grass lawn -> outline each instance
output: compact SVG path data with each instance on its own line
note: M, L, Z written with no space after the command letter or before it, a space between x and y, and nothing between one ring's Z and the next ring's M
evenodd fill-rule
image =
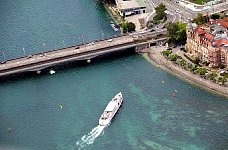
M197 4L201 4L202 6L203 2L207 2L207 0L188 0L191 2Z

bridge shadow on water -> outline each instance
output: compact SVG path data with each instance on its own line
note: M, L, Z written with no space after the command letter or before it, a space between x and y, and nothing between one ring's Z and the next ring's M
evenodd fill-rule
M29 71L12 75L1 77L0 78L0 83L5 83L20 80L24 80L28 79L37 78L50 75L50 70L58 71L59 70L63 71L64 70L68 70L73 69L78 67L82 67L94 65L99 65L97 64L101 63L114 60L116 59L120 59L126 57L137 54L133 48L129 48L131 49L127 49L120 51L112 52L100 55L94 58L92 58L89 60L85 59L83 60L79 60L70 62L66 62L56 65L48 67L44 69L42 69L40 73L37 73L37 71Z

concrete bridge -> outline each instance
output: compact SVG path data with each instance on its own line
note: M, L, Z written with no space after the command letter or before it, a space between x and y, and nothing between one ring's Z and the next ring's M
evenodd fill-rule
M81 60L85 60L89 61L93 58L109 53L119 51L123 51L127 49L131 48L136 51L139 51L145 48L149 48L152 43L153 45L157 42L166 40L167 38L154 39L158 34L162 35L166 34L167 30L162 30L154 32L136 33L114 36L108 39L102 39L100 40L69 47L64 48L31 55L24 57L17 58L5 61L0 63L0 77L5 76L26 72L31 71L39 71L46 68L58 65L63 63Z

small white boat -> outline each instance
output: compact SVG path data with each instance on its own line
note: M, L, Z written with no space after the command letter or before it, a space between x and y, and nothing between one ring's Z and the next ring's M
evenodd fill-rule
M52 68L50 71L50 74L54 74L55 72Z
M113 98L112 99L108 104L105 109L99 120L99 125L104 126L110 125L109 124L116 113L121 105L123 100L122 94L121 92L119 93Z
M110 24L114 31L119 31L119 27L118 29L117 27L111 20L111 23Z

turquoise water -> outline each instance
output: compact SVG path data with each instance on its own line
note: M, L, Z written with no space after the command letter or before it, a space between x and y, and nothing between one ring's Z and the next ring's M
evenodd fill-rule
M228 120L228 99L223 97L212 94L189 84L152 65L144 59L141 55L136 54L116 58L98 62L92 60L92 64L72 67L66 69L58 70L54 75L46 74L5 81L1 81L0 88L0 149L25 150L70 150L74 149L103 150L107 149L114 150L166 150L170 149L177 150L223 150L228 149L228 128L227 124ZM84 24L74 30L72 29L66 29L63 25L61 30L71 30L79 33L78 29L85 28L83 31L89 35L92 40L100 37L100 31L90 30L84 26L91 26L95 24L108 34L115 34L109 24L110 20L104 10L94 1L90 0L60 1L45 1L41 1L54 9L57 7L68 11L69 9L65 3L72 3L77 9L77 14L88 15L84 11L90 10L92 17L88 19L87 17L77 20L82 21L84 19L91 22ZM99 118L102 112L111 98L121 90L124 98L123 104L110 125L103 129L97 127ZM21 7L25 5L30 6L31 10L41 10L41 14L44 10L36 8L43 5L38 5L36 1L22 1L14 2L8 0L1 3L0 7L11 20L3 23L9 23L16 24L12 18L22 11L14 12L16 6ZM29 48L30 41L22 38L15 39L10 39L6 31L17 29L12 29L8 26L3 28L8 39L0 39L1 46L11 51L23 41ZM41 34L52 43L52 38L45 37L45 30L41 29L36 33ZM45 29L51 30L50 22L46 21L49 23L43 24ZM70 36L61 31L61 36L65 39ZM89 133L87 141L80 139ZM39 42L34 44L38 52ZM36 40L36 37L31 36L31 41ZM24 54L15 51L14 55ZM171 95L177 90L175 98ZM59 34L54 32L50 36ZM6 131L11 127L11 132ZM67 44L73 44L73 40ZM63 19L69 17L67 14ZM5 42L9 40L8 46ZM81 146L76 143L83 143ZM98 138L93 138L98 134ZM108 17L103 19L100 17Z
M19 0L1 0L0 3L0 32L0 38L1 36L0 45L0 52L4 51L7 58L12 58L16 56L23 56L24 54L23 47L25 50L25 55L28 55L37 52L50 50L67 46L74 45L79 43L83 43L83 37L85 42L91 41L97 39L110 36L117 33L111 28L110 23L111 19L97 0L92 0ZM4 59L2 53L0 53L0 60Z
M209 93L194 87L163 71L151 65L141 55L134 55L113 60L65 70L60 70L53 75L45 75L38 77L34 77L2 83L0 87L0 97L1 101L0 118L1 121L0 132L1 145L40 150L43 149L57 149L62 150L73 149L77 149L76 142L85 134L89 133L93 128L97 126L99 117L108 102L114 95L120 91L123 93L124 99L123 105L109 127L105 128L103 132L99 137L95 139L94 143L84 147L86 149L183 149L190 150L223 149L227 148L227 128L228 103L227 99ZM177 90L176 97L171 96L175 89ZM13 130L11 133L6 132L9 127ZM59 103L64 107L61 110Z

